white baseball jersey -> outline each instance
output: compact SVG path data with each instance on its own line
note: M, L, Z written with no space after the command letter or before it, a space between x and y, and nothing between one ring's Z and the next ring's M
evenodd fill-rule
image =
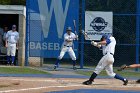
M71 32L69 36L66 32L64 35L64 43L62 43L66 46L72 46L73 44L73 40L77 39L76 38L76 35L75 34ZM65 40L72 40L72 42L68 42Z
M109 39L110 39L110 43L104 46L102 46L103 55L107 54L108 53L112 53L114 55L115 50L116 42L115 38L111 36Z
M8 31L6 35L6 40L7 38L8 43L15 44L18 42L19 38L19 33L16 31L13 32L11 29L10 31Z
M7 53L8 56L12 55L10 56L15 56L16 52L16 43L18 42L19 38L19 33L16 31L12 32L14 31L11 30L7 32L6 37L6 38L8 42Z
M62 49L58 58L59 59L61 60L66 52L68 52L70 56L72 59L72 60L76 60L76 57L72 47L73 45L73 40L77 39L76 38L76 35L75 34L71 32L69 36L66 32L64 35L64 41ZM68 42L65 40L72 40L72 42Z
M115 38L111 36L112 37L108 38L108 42L106 39L107 42L107 45L103 46L102 47L103 55L104 55L101 59L96 67L94 72L97 74L98 74L104 69L105 69L108 75L112 77L113 77L117 74L113 72L113 68L114 58L113 54L114 56L116 42Z

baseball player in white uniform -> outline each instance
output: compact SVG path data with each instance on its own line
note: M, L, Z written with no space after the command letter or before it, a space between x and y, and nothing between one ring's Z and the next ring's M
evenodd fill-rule
M115 51L116 42L115 38L111 35L107 35L105 33L102 37L100 42L96 42L92 41L91 43L92 45L97 47L101 49L102 49L103 53L104 56L102 57L95 69L93 73L89 79L90 80L88 80L82 83L85 85L91 85L94 80L99 73L104 69L105 69L108 75L112 77L123 81L123 85L127 85L128 81L128 80L113 72L113 68L114 58L113 56Z
M16 52L16 50L18 47L19 34L16 30L16 25L13 25L12 28L12 30L8 31L6 35L6 39L5 44L7 45L5 45L7 48L7 61L8 65L11 65L9 64L14 65L15 56ZM12 59L12 60L11 64L10 62L10 55Z
M60 61L63 57L66 52L68 52L72 60L73 64L73 69L76 70L76 66L75 68L76 62L76 58L75 54L73 50L73 40L76 40L77 38L77 37L72 31L71 27L68 27L66 31L67 31L64 35L64 40L63 44L62 49L58 58L55 64L54 68L55 70L58 66L60 62Z

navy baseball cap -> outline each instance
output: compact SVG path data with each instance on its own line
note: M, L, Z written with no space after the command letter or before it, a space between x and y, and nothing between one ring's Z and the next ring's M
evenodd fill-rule
M67 31L72 31L71 27L67 27Z

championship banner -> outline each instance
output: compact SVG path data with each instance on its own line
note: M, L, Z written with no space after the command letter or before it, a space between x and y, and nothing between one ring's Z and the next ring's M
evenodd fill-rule
M90 37L90 40L100 40L101 36L104 34L112 34L113 30L112 32L113 26L113 14L112 12L108 12L94 11L86 11L85 14L85 31L87 34L89 38L86 38L84 39L89 40Z
M74 29L73 20L75 20L75 23L77 27L75 28L78 33L79 15L79 0L27 0L28 6L27 5L28 14L27 12L28 18L28 29L27 29L29 33L29 56L32 57L37 57L52 58L56 58L59 56L63 41L64 41L63 36L65 32L66 34L66 29L69 25L72 29L72 32L74 32ZM78 41L74 41L74 48L76 56L78 57ZM69 55L67 55L63 57L67 57Z

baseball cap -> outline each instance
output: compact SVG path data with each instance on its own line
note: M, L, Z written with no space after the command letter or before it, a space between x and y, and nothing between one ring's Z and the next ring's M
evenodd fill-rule
M12 25L12 28L16 28L16 25Z
M67 31L72 31L71 27L67 27Z

